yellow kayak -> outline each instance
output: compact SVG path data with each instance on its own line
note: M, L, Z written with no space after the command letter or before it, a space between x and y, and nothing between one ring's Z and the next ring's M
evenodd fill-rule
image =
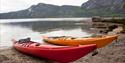
M66 37L45 37L44 35L43 39L44 41L49 43L61 45L75 46L81 45L94 44L96 44L98 49L99 48L100 48L105 46L112 42L114 40L118 38L118 35L103 35L105 36L94 37L84 38L80 38Z

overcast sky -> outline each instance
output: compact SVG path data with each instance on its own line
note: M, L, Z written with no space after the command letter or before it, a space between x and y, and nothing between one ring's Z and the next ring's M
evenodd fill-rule
M83 3L89 0L0 0L0 13L7 12L15 11L20 10L26 9L27 8L31 6L32 5L40 3L44 3L58 5L68 5L81 6L82 4Z

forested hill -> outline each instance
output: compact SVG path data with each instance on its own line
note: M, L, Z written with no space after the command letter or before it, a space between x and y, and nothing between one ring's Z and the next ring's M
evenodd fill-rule
M80 6L71 6L67 5L59 6L50 4L40 3L36 5L33 5L27 9L22 10L14 12L5 13L1 13L0 15L0 19L6 19L10 18L8 19L21 18L52 18L67 17L85 17L100 16L125 16L125 9L123 9L123 8L125 4L125 0L90 0L84 3Z

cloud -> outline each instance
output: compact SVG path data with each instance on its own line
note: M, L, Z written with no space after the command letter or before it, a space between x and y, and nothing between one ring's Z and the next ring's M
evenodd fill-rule
M6 12L20 10L25 9L27 6L28 5L24 2L20 0L1 0L0 3L0 12Z
M82 3L88 1L86 0L0 0L0 10L1 14L3 12L15 11L25 9L29 7L30 7L30 6L35 4L35 5L39 3L44 3L58 5L71 5L80 6Z

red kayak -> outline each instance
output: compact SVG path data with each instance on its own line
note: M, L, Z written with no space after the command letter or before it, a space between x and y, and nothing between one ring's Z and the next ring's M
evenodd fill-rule
M44 58L48 59L61 63L67 63L72 62L82 57L95 50L96 49L96 45L94 44L88 45L74 46L64 46L50 45L46 45L40 44L36 42L31 41L27 40L29 41L20 42L22 41L17 41L13 39L12 42L13 40L13 47L19 51L23 53L28 54L42 58Z

